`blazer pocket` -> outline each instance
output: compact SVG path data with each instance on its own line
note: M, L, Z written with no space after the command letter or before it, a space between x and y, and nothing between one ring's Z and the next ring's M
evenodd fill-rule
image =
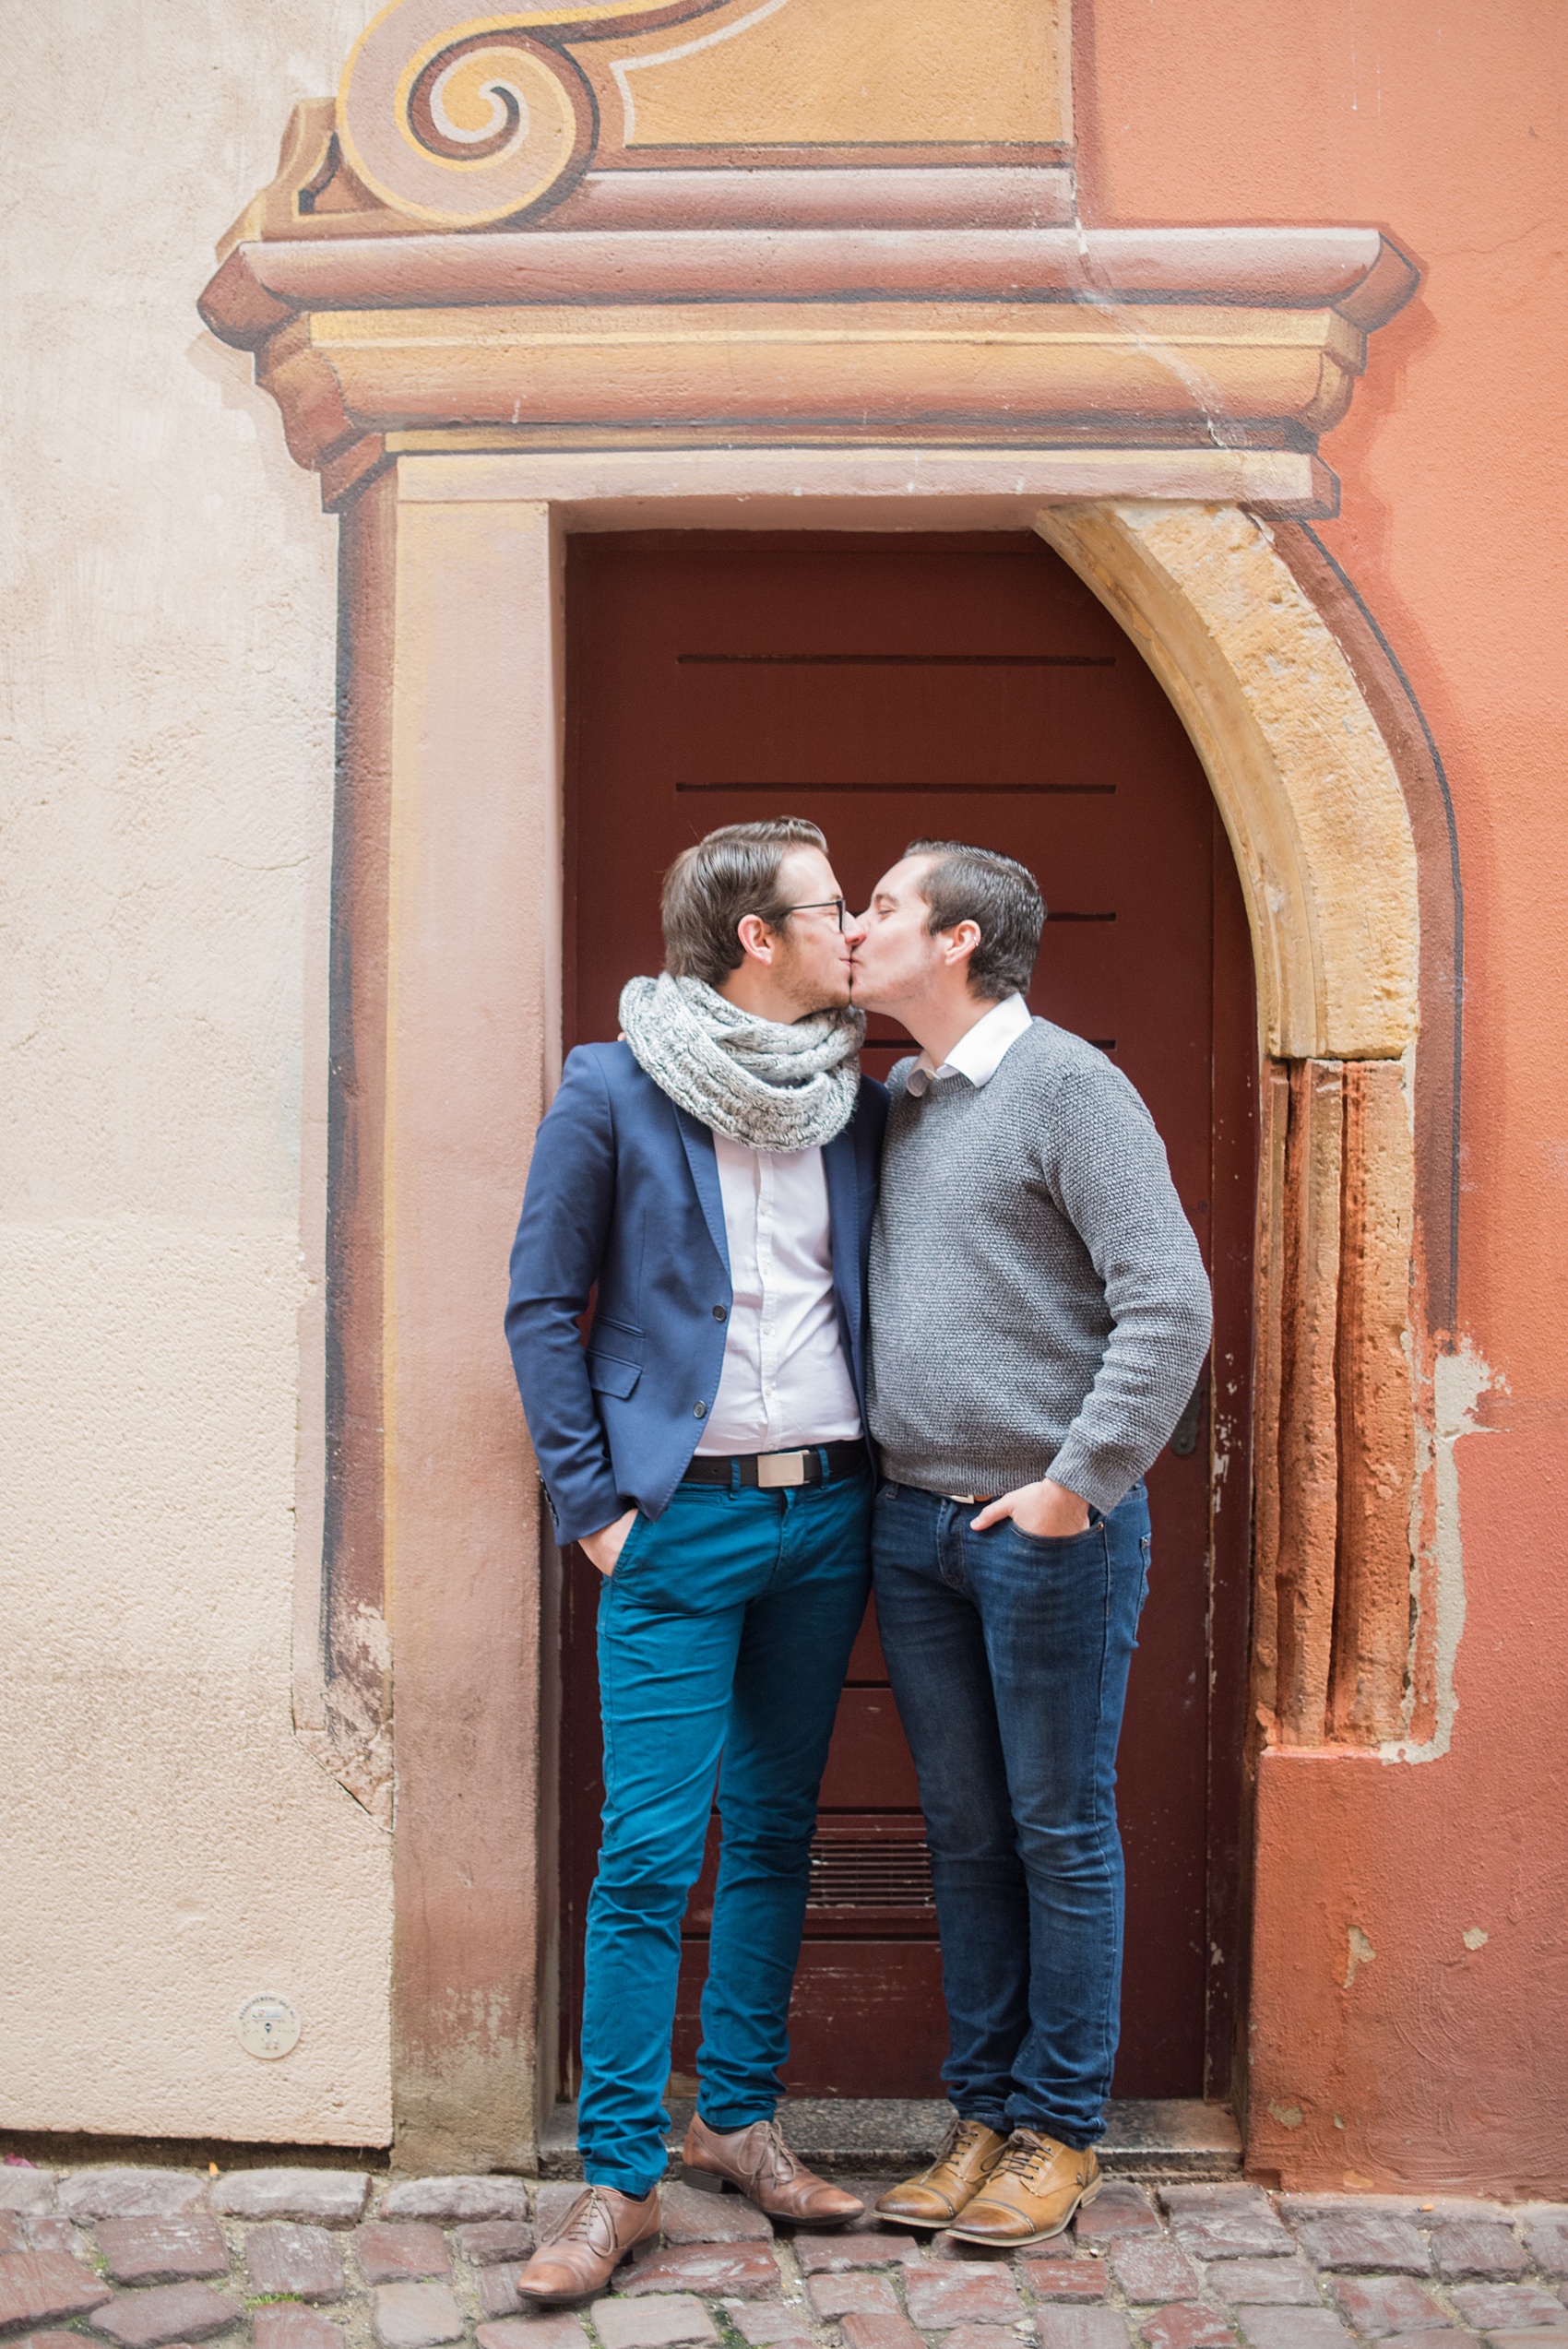
M590 1353L588 1358L588 1371L592 1391L624 1400L632 1394L640 1378L642 1366L608 1356Z

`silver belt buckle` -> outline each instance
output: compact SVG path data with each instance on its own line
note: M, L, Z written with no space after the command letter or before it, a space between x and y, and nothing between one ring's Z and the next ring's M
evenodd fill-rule
M773 1489L801 1486L806 1482L806 1452L802 1450L757 1455L757 1483L759 1489Z

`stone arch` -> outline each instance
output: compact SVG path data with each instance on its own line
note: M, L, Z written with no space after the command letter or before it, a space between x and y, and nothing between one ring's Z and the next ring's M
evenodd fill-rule
M1237 860L1253 936L1264 1051L1285 1059L1396 1060L1416 1041L1420 938L1415 841L1395 765L1343 650L1278 552L1267 524L1237 506L1110 502L1043 509L1035 525L1133 636L1182 718L1206 770Z
M1417 838L1399 767L1349 655L1263 518L1232 505L1106 501L1042 508L1034 526L1117 617L1160 680L1201 756L1236 856L1254 944L1263 1066L1253 1442L1254 1603L1253 1693L1259 1733L1284 1745L1368 1744L1413 1758L1442 1748L1441 1592L1419 1477L1426 1367L1416 1230L1415 1086L1422 940Z

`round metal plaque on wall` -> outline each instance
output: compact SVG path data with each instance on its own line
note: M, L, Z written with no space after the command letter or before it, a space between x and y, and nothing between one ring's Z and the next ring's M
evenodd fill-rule
M239 2038L245 2051L261 2059L277 2059L289 2054L300 2040L302 2025L298 2012L287 1999L274 1994L263 1994L251 1998L241 2009L235 2021Z

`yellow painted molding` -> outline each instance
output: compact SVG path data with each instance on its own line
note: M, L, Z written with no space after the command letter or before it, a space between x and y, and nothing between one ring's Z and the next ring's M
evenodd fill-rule
M1237 859L1253 932L1265 1051L1279 1058L1347 1060L1399 1057L1416 1038L1419 928L1415 844L1393 760L1336 639L1275 548L1267 525L1233 505L1119 502L1042 508L1034 527L1090 586L1138 646L1178 711L1205 765Z
M1087 305L989 303L784 303L327 310L302 314L273 336L260 357L259 377L279 400L293 453L308 464L351 433L426 424L596 426L617 441L640 426L727 426L742 442L773 439L808 423L849 442L885 437L890 428L940 426L958 437L1048 437L1052 421L1075 427L1098 417L1130 439L1216 418L1291 420L1313 434L1342 414L1363 359L1364 336L1335 311L1182 304L1141 305L1133 333L1123 318Z

